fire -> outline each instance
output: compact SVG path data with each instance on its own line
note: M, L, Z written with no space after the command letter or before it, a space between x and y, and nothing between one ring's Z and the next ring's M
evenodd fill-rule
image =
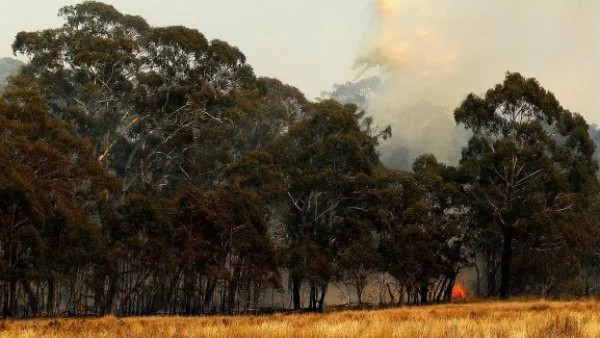
M452 290L452 297L451 295L452 300L463 300L467 298L467 295L463 285L459 283L458 283L456 284L455 284Z

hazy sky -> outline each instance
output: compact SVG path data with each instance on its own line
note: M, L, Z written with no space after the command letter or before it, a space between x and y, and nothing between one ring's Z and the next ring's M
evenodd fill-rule
M372 7L369 0L171 0L165 1L119 0L102 1L111 4L122 13L142 15L152 26L182 25L200 30L208 39L219 38L239 47L246 56L257 74L275 77L299 88L311 99L319 95L321 90L329 89L333 83L345 81L353 77L352 65L361 40L372 16ZM62 25L62 19L57 16L57 11L63 6L80 2L71 0L0 0L0 56L13 56L10 46L16 32L38 30Z

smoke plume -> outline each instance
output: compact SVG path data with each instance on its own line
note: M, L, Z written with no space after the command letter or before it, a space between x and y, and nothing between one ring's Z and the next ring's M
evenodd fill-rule
M566 108L579 112L590 122L600 122L599 113L600 95L595 95L597 80L600 76L600 22L595 17L600 9L600 2L593 0L527 0L374 0L373 5L373 20L356 60L357 84L365 77L379 76L381 83L364 104L379 125L391 124L394 136L390 142L382 146L381 151L389 165L406 168L415 157L422 153L433 153L442 160L454 164L459 160L461 147L465 144L468 134L453 123L452 111L469 92L483 94L485 90L502 81L506 71L517 71L528 77L536 77L544 87L552 91Z

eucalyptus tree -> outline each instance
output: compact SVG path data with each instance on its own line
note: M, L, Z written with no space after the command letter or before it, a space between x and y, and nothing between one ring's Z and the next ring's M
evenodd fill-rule
M595 234L596 222L584 216L591 208L598 190L597 165L593 157L595 146L588 132L588 126L584 118L563 108L552 93L544 89L534 78L524 78L520 73L507 73L503 82L488 90L483 98L471 93L454 112L456 122L471 130L473 135L463 152L461 166L471 174L471 184L467 185L472 207L493 216L489 225L501 234L502 240L500 298L509 298L513 256L514 240L533 234L536 239L527 242L539 248L563 248L577 241L576 233Z
M37 83L31 79L20 77L11 80L5 94L0 100L0 204L0 277L3 281L3 314L9 316L16 316L16 288L19 283L27 294L29 314L36 315L42 310L38 305L44 303L49 314L56 313L55 284L60 280L64 281L71 295L68 306L76 313L83 311L85 306L82 298L85 294L81 280L100 264L104 255L105 244L104 237L96 223L99 208L107 202L107 197L119 188L119 182L99 165L88 142L80 138L69 124L50 115L38 91ZM45 292L39 292L43 283Z
M262 289L266 284L273 288L279 288L280 282L272 243L267 233L266 220L260 209L261 204L256 192L246 189L222 188L210 191L189 190L178 199L176 209L175 243L181 254L175 268L180 277L180 291L177 295L179 308L177 312L186 314L205 313L220 304L220 313L231 313L257 306ZM221 302L213 299L220 284Z
M97 158L123 179L125 191L136 190L149 192L170 193L183 190L189 184L199 184L209 188L220 184L222 171L236 153L234 138L238 136L244 117L239 108L241 89L255 89L255 77L243 54L236 48L220 40L209 41L197 30L180 26L164 27L151 27L139 16L124 15L111 6L99 2L89 1L62 8L58 14L65 20L63 27L34 32L19 32L13 44L13 50L29 58L30 62L23 72L38 80L54 114L74 123L80 135L91 141Z
M364 196L371 185L371 171L379 162L376 146L379 136L389 134L389 129L383 131L381 135L372 135L370 128L370 120L365 119L364 112L352 104L344 105L332 100L327 100L311 105L305 119L297 123L282 137L277 149L274 153L275 161L281 167L284 185L284 192L288 198L290 217L285 230L287 252L285 265L289 270L292 283L294 308L300 308L300 288L303 281L310 281L311 288L310 307L322 310L329 282L334 278L336 264L340 250L348 243L343 243L346 220L359 217L367 211Z
M471 236L470 215L461 186L462 178L459 170L440 162L432 155L423 155L414 160L412 173L396 170L384 170L378 172L373 197L375 201L377 230L380 237L378 248L382 258L382 270L394 277L398 283L399 303L405 296L408 303L427 303L435 301L450 300L451 292L458 274L467 264L467 247Z

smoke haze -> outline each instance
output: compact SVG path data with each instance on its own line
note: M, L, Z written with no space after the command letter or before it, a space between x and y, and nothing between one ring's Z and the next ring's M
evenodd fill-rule
M526 0L374 0L373 5L373 20L354 64L358 82L366 76L379 76L382 82L369 97L365 106L379 125L391 124L394 136L390 142L382 146L381 151L388 165L406 168L420 153L433 153L442 160L455 165L460 156L460 149L468 137L466 131L456 127L451 112L469 92L480 94L502 80L506 71L517 71L528 77L536 77L544 87L554 93L565 108L579 112L591 123L600 122L600 95L596 95L597 82L600 77L600 23L595 17L600 9L600 2L593 0Z

